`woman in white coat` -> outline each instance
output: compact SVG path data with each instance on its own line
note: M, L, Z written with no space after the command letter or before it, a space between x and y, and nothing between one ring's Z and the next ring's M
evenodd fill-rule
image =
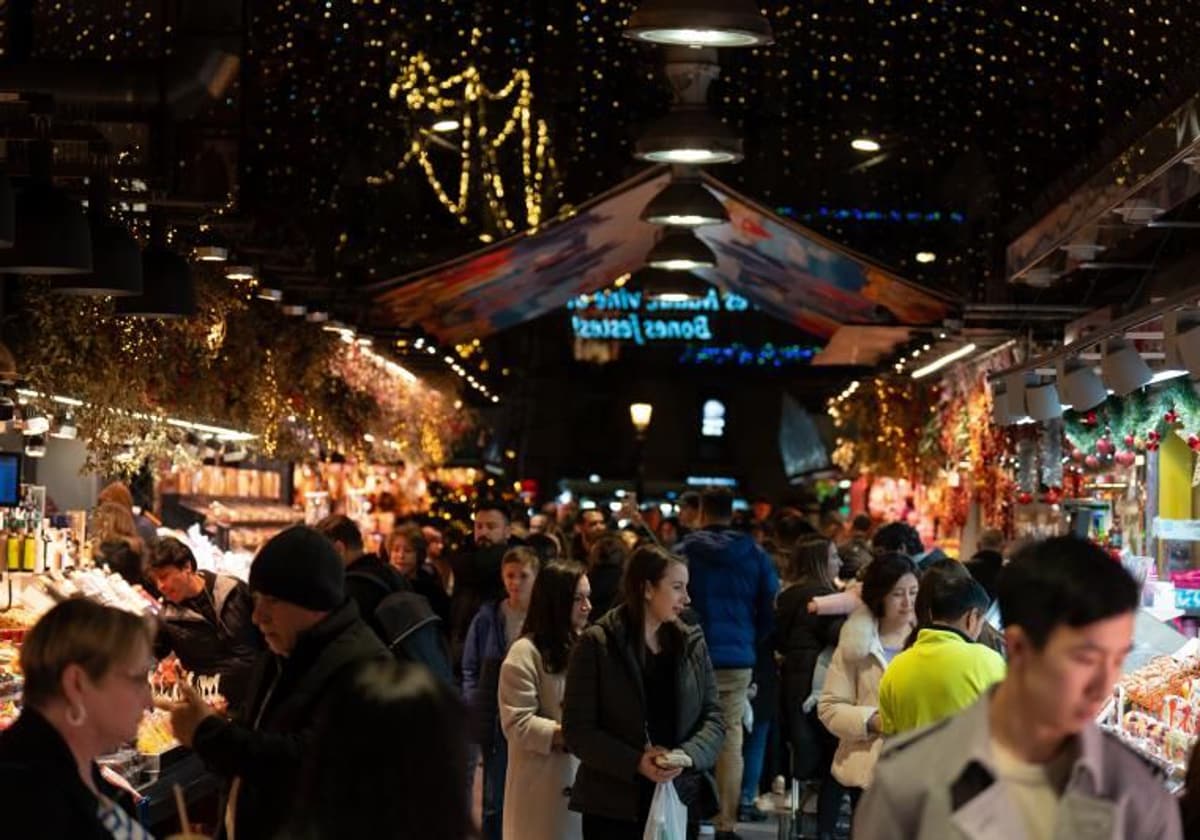
M870 784L883 740L877 707L880 680L891 659L902 650L915 622L915 601L918 589L918 569L907 555L892 553L875 558L867 568L862 584L862 604L845 623L827 673L817 709L821 722L840 741L832 764L832 776L850 792L853 805Z
M561 725L567 663L570 651L580 632L586 628L591 608L589 582L582 565L555 561L542 570L535 582L521 638L512 645L501 668L498 700L501 725L508 742L508 763L503 812L503 840L581 840L581 816L568 810L569 797L579 762L565 750Z

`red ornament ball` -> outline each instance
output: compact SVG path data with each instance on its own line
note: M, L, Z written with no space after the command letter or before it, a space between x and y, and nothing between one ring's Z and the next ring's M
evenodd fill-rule
M1118 464L1123 467L1129 467L1134 465L1136 461L1136 456L1134 452L1130 451L1123 451L1116 454L1115 459Z
M1070 457L1075 463L1081 463L1086 459L1086 454L1083 450L1076 448L1072 450Z
M1134 449L1136 442L1136 437L1132 434L1127 434L1124 438L1124 445L1129 449Z
M1107 437L1103 437L1096 443L1096 450L1099 455L1104 456L1111 455L1115 450L1115 446L1111 439Z
M1089 469L1094 470L1100 468L1100 459L1095 455L1087 455L1084 462L1085 466Z
M1033 501L1033 494L1027 491L1022 491L1017 494L1016 499L1019 504L1024 505L1030 505Z

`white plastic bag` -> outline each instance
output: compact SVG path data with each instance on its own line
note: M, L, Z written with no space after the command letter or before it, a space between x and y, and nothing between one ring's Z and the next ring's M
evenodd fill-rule
M643 840L686 840L687 826L687 810L680 799L672 782L658 783L654 795L643 835Z

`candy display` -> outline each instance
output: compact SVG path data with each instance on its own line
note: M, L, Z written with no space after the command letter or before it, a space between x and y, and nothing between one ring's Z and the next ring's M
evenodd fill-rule
M1131 703L1156 715L1161 714L1165 698L1172 695L1190 695L1192 682L1200 676L1200 659L1190 658L1181 661L1171 656L1161 656L1152 660L1144 667L1124 676L1120 683Z
M146 713L139 725L136 743L137 751L142 754L151 755L159 755L179 745L174 736L170 723L170 717L168 711L157 709Z

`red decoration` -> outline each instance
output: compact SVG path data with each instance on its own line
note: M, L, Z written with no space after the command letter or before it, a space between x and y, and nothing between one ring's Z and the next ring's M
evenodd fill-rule
M1026 491L1022 491L1017 494L1016 499L1019 504L1024 505L1028 505L1032 503L1034 498L1032 493Z
M1187 440L1187 444L1192 451L1200 451L1200 437L1195 434L1190 434Z
M1179 416L1173 407L1172 409L1168 410L1164 416L1165 422L1169 425L1176 425L1179 421Z
M1151 430L1147 435L1147 439L1149 443L1156 444L1160 442L1162 438L1159 432L1155 430Z
M1093 410L1092 412L1088 412L1084 419L1083 423L1089 426L1093 426L1097 424L1098 420L1096 413Z
M1056 487L1051 487L1044 493L1042 499L1046 504L1055 505L1061 501L1062 495L1061 489Z
M1094 470L1100 468L1100 459L1095 455L1087 455L1084 462L1085 466L1089 469Z
M1111 439L1106 436L1097 441L1096 450L1099 455L1107 457L1107 456L1112 455L1115 450L1115 446Z
M1072 450L1070 457L1075 463L1081 463L1085 460L1086 454L1083 450L1076 448Z
M1132 434L1127 434L1124 438L1124 442L1125 446L1129 449L1134 449L1136 444L1136 437Z
M1131 451L1123 451L1116 454L1115 459L1118 464L1123 467L1129 467L1135 464L1136 460L1136 454Z

